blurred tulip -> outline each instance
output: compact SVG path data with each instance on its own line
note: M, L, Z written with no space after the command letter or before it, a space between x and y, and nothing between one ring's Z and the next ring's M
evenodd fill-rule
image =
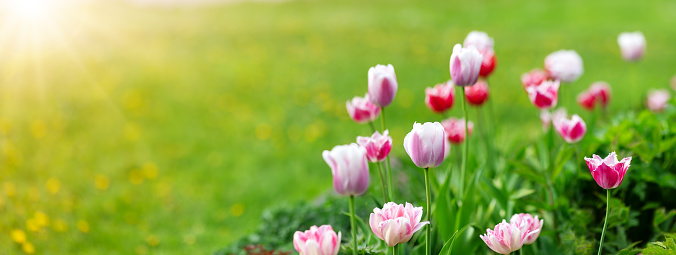
M552 123L554 128L562 137L566 142L571 143L576 143L581 140L584 136L586 132L586 125L584 121L576 114L572 115L571 119L568 119L564 109L562 109L557 111L552 114Z
M596 98L596 101L600 103L602 107L606 107L610 100L610 91L611 91L610 87L607 82L599 81L597 82L593 82L588 91Z
M396 94L398 86L394 68L391 64L386 65L376 65L375 67L371 67L368 72L368 92L371 102L378 106L383 107L390 105Z
M521 80L524 90L527 90L528 87L533 86L538 86L545 81L548 80L548 76L546 72L540 69L534 69L526 73L521 76Z
M543 224L543 220L538 219L538 216L533 217L531 214L522 213L513 215L509 222L512 224L518 224L521 222L526 225L526 231L534 233L529 236L524 240L523 244L531 244L538 238L542 228Z
M471 105L478 106L482 105L488 98L488 92L489 88L485 80L481 80L472 86L468 86L464 87L465 93L466 98Z
M327 150L323 151L322 155L325 161L330 167L332 172L334 189L341 195L358 195L362 194L367 190L369 182L369 171L366 153L366 149L354 143L347 145L340 145L336 146L330 151Z
M438 122L429 122L422 124L418 123L414 123L412 131L408 133L404 139L404 146L406 151L416 166L423 168L438 167L443 162L445 151L445 143L444 145L445 134L443 126Z
M573 82L577 80L583 73L583 62L581 57L576 51L572 50L560 50L550 54L546 57L545 62L545 69L547 72L549 77L553 79L560 80L563 82Z
M494 41L487 33L480 31L471 31L464 40L463 45L465 47L474 46L477 50L481 52L493 51Z
M556 81L547 81L543 82L538 86L531 86L527 88L528 95L531 102L538 108L542 110L547 110L552 108L556 106L558 98L558 92L560 84L558 80Z
M584 109L590 111L592 111L595 107L596 102L596 98L593 94L588 91L583 91L578 95L577 100L578 104Z
M468 46L467 48L463 48L460 44L456 44L453 49L453 52L450 59L450 74L455 85L460 86L470 86L476 83L478 79L482 61L483 61L483 55L473 46Z
M466 137L465 132L465 119L450 118L443 121L442 125L447 136L448 141L449 141L453 144L460 144L464 141ZM470 121L468 121L467 127L469 135L471 135L473 131L473 123Z
M426 96L425 98L425 102L429 109L437 113L441 113L449 109L453 106L454 100L454 86L453 82L449 80L445 83L439 84L432 88L426 88L425 92Z
M524 241L528 239L533 235L540 231L528 231L526 224L510 224L503 220L503 222L496 225L494 230L488 229L486 234L479 236L487 245L492 250L501 254L509 254L522 248Z
M495 54L493 50L485 52L480 52L483 56L483 58L479 74L482 77L487 77L494 71L496 64L496 59Z
M618 37L618 43L620 47L622 56L625 60L632 61L636 61L641 59L644 54L646 50L646 41L644 35L639 31L634 32L625 32L621 33Z
M336 233L330 225L323 225L319 227L315 226L310 227L310 229L304 232L298 231L295 232L293 239L294 248L302 255L337 255L339 251L341 240L341 232Z
M657 90L649 90L646 105L651 111L656 112L664 111L671 96L670 95L668 90L664 89L661 89Z
M618 187L622 182L627 170L628 170L632 157L627 157L618 162L617 156L615 152L611 152L605 159L600 158L599 156L594 154L592 158L584 158L592 176L598 185L604 189L612 189Z
M354 97L351 101L347 101L346 106L348 112L351 118L356 122L361 124L365 123L370 122L376 119L380 113L381 109L370 101L368 93L365 97Z
M357 137L357 143L366 149L367 155L368 160L372 162L379 162L385 160L391 150L392 144L392 139L389 135L389 131L385 130L382 135L377 131L370 137Z
M410 203L402 204L397 204L393 202L389 202L384 205L382 209L374 208L373 213L370 214L369 225L376 236L387 243L389 247L408 242L414 234L424 226L429 223L429 221L421 222L423 211L422 207L413 207Z

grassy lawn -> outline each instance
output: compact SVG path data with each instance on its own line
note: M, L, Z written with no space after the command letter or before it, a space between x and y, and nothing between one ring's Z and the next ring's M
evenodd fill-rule
M448 63L452 47L473 30L487 31L494 39L498 65L489 82L497 121L498 143L504 151L520 139L531 139L541 132L536 111L521 88L520 74L542 65L545 55L560 49L575 49L584 59L585 73L577 82L562 87L560 104L588 119L590 115L575 104L574 97L596 80L606 80L613 88L611 112L639 106L647 89L667 87L676 70L676 14L676 1L650 1L635 5L633 1L466 1L450 3L419 1L327 1L244 3L181 8L102 3L60 8L52 21L18 22L3 5L0 28L0 227L0 254L20 254L23 247L12 240L21 229L37 254L209 254L255 228L262 209L279 203L311 199L331 189L331 174L321 157L321 151L370 133L368 127L353 123L346 115L345 100L365 94L367 69L376 64L394 64L400 88L392 106L387 109L388 125L394 141L393 155L408 161L401 142L414 121L438 121L442 118L424 106L424 88L449 79ZM646 35L648 52L640 64L622 61L616 39L619 32L640 30ZM457 104L450 115L461 116L461 108Z

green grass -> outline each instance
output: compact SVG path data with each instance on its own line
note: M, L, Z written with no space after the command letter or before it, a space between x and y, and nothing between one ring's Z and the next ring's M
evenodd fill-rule
M246 3L183 8L104 4L80 6L51 25L18 26L5 22L0 30L0 210L0 254L18 254L22 248L9 238L12 229L22 229L39 254L209 254L255 228L261 210L279 202L311 199L331 189L331 174L320 155L322 150L354 141L357 135L368 135L368 126L351 123L345 110L345 100L365 94L367 69L376 64L394 64L400 89L386 116L394 141L393 156L408 160L401 143L413 122L438 121L442 118L425 109L424 88L449 79L448 63L452 47L473 30L487 31L494 39L498 65L489 82L497 120L498 144L504 151L517 140L539 135L539 119L521 87L519 75L541 65L546 55L560 49L576 49L584 59L585 73L575 84L563 86L561 104L584 117L590 117L574 103L574 96L594 81L605 80L613 87L611 112L638 106L647 89L666 87L676 65L673 28L676 24L676 2L652 1L637 5L630 1L467 1L447 3L392 1L330 1ZM626 63L620 57L616 39L619 32L641 30L648 40L647 54L640 63ZM35 232L28 229L37 211L48 215L50 222ZM457 103L450 115L460 116L462 110ZM78 220L89 225L88 231L78 230ZM45 185L51 177L51 193ZM61 185L55 192L54 179Z

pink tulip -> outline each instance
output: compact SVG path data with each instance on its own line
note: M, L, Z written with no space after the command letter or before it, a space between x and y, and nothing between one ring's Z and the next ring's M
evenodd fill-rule
M512 224L519 224L520 221L526 225L526 231L534 233L529 236L524 240L523 244L532 244L538 237L541 231L543 224L543 220L539 220L537 216L533 217L531 214L522 213L513 215L509 222Z
M558 80L556 81L547 81L543 82L538 86L531 86L527 88L528 95L531 102L537 107L542 110L547 110L552 108L556 106L558 98L558 91L560 84Z
M617 156L615 152L612 152L604 159L594 154L592 158L585 158L588 167L594 179L598 185L604 189L612 189L618 187L622 182L627 170L628 170L632 158L630 157L625 158L620 161L617 160Z
M597 101L595 95L591 93L588 91L583 91L578 95L577 100L578 103L582 108L586 110L591 111L595 108L596 102Z
M636 61L641 59L644 54L646 50L646 41L644 36L641 32L637 31L632 33L626 32L621 33L618 37L618 43L620 47L622 56L625 60L632 61Z
M482 105L488 98L488 92L489 88L485 80L481 80L472 86L468 86L464 87L465 91L466 98L469 104L476 106Z
M443 121L442 124L446 133L448 141L449 141L453 144L461 144L466 139L465 130L465 119L450 118ZM473 123L470 121L468 121L468 132L470 136L473 131Z
M386 65L376 65L375 67L371 67L368 72L368 93L372 102L376 105L381 107L385 107L391 104L396 94L398 86L394 68L391 64Z
M358 195L362 194L367 190L369 182L369 171L366 153L367 153L366 149L354 143L347 145L340 145L336 146L330 151L327 150L323 151L322 156L331 169L333 177L333 186L337 193L348 196L351 195Z
M479 31L471 31L464 40L463 45L465 47L474 46L477 50L481 52L493 51L494 41L487 33Z
M382 135L377 131L370 137L357 137L357 143L366 149L367 155L368 160L372 162L379 162L385 160L391 150L392 144L392 139L389 135L389 131L385 130Z
M538 86L545 81L549 79L549 78L546 72L540 69L535 69L526 73L521 76L521 80L524 90L527 90L528 87L534 86Z
M438 167L443 162L445 151L445 134L443 126L438 122L428 122L421 125L420 123L414 123L412 131L407 134L404 139L404 148L416 166L423 168Z
M426 96L425 98L425 102L429 109L437 113L441 113L449 109L453 106L454 100L454 85L452 81L447 81L446 83L438 84L432 88L426 88L425 92Z
M458 86L470 86L476 83L478 79L482 61L483 61L483 55L473 46L468 46L467 48L463 48L460 44L456 44L453 49L453 52L450 59L450 72L453 82Z
M669 91L664 89L661 89L657 90L649 90L646 104L649 109L654 112L658 112L663 111L666 109L668 101L669 101L670 97Z
M389 247L408 242L414 233L430 222L427 221L421 222L423 211L422 207L413 207L410 203L402 204L397 204L393 202L388 202L382 207L384 209L374 208L373 213L370 214L369 225L376 236L387 243Z
M575 113L570 119L568 119L564 109L560 109L560 110L552 114L552 123L555 129L562 137L566 142L571 143L576 143L581 140L584 136L586 132L586 125L584 121Z
M369 99L368 93L364 98L358 97L354 97L351 101L347 101L346 106L348 112L351 118L356 122L361 124L365 123L370 122L376 119L380 113L381 109L377 106L372 103Z
M577 80L583 73L583 62L581 57L576 51L572 50L561 50L556 52L555 52L548 55L545 60L545 69L548 73L548 76L554 79L560 80L563 82L573 82Z
M341 239L341 232L336 233L330 225L323 225L319 227L313 226L308 230L304 232L296 231L293 238L293 243L296 250L302 255L337 255L339 251Z
M593 82L588 91L591 94L596 98L596 101L600 103L602 107L606 107L609 102L610 98L610 87L607 82L600 81L598 82Z
M515 224L511 224L503 220L503 222L496 225L494 230L488 229L486 234L479 236L487 245L492 250L501 254L509 254L522 248L524 241L528 239L533 235L540 232L538 230L532 231L528 230L528 225L521 222Z

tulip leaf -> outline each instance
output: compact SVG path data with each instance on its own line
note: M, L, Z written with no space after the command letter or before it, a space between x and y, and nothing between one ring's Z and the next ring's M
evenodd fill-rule
M575 147L573 146L564 146L564 148L560 150L558 154L555 159L555 163L553 171L552 180L554 183L560 174L566 162L571 158L575 151Z
M516 200L522 198L531 194L535 192L535 190L531 189L527 189L523 188L525 189L521 189L511 194L510 197L511 200Z
M634 247L639 244L642 241L638 241L631 244L627 247L621 250L616 254L619 255L633 255L637 254L641 252L641 249L637 248Z
M658 226L673 217L676 216L676 210L672 210L667 213L666 214L665 208L661 208L656 210L655 210L653 222L653 226L657 229L662 229Z
M453 235L448 239L439 253L439 255L451 255L452 251L453 244L458 235L462 233L464 230L473 225L474 224L470 223L455 231Z

